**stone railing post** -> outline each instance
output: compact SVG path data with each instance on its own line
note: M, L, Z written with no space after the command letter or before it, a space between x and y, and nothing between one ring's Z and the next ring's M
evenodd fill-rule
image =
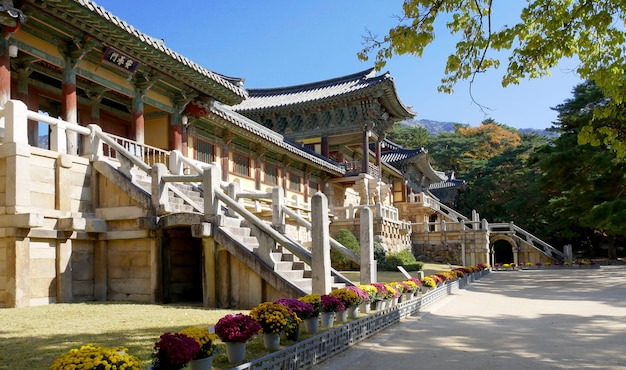
M89 124L88 127L91 132L87 139L89 140L86 144L84 148L83 154L87 156L91 156L91 160L97 160L103 156L103 151L102 142L100 136L102 133L102 129L98 125L94 124Z
M360 257L360 284L370 284L377 281L377 275L376 262L374 259L374 250L373 217L371 209L368 207L364 207L361 212L360 219L360 246L361 250Z
M62 153L67 154L67 140L66 125L65 121L58 120L56 124L50 126L51 130L49 140L50 150Z
M179 175L183 175L184 168L182 160L180 158L182 154L182 153L177 150L174 150L170 151L168 167L171 174Z
M312 247L312 293L321 295L329 293L331 288L330 261L329 221L328 216L328 204L326 196L322 192L318 192L311 198L311 215L312 227L311 231Z
M238 203L238 204L243 206L243 199L239 199L240 185L238 182L232 182L228 184L228 196ZM236 217L237 213L234 209L228 208L227 213L228 216L232 217Z
M154 207L159 215L165 214L169 210L167 184L161 178L168 173L166 166L162 163L157 163L152 167L151 174L152 179L151 184L151 195L153 207Z
M282 208L284 203L284 189L278 186L272 187L272 225L274 229L281 233L285 233L285 215Z
M217 165L212 165L208 168L205 168L203 172L204 207L205 217L210 220L216 217L219 212L220 203L215 194L216 191L220 191L220 186L221 176L220 169Z

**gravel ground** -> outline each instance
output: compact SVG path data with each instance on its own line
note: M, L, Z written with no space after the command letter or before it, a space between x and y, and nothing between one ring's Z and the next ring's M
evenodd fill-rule
M497 271L437 302L418 315L410 317L371 338L316 366L316 370L329 369L626 369L626 266L603 266L599 269L549 269L514 271Z

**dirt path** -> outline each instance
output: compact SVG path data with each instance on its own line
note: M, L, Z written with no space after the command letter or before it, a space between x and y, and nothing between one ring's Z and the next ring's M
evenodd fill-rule
M626 267L604 266L600 269L534 270L514 272L495 272L453 295L439 301L418 316L413 316L319 365L314 369L562 369L626 369Z

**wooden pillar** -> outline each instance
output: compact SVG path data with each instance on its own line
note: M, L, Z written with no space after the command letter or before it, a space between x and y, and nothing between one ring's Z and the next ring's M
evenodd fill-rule
M137 88L135 90L135 95L133 99L132 108L132 117L130 135L131 138L140 144L143 144L145 139L144 124L144 99L143 94L145 94L145 90Z
M229 161L229 144L226 144L222 146L221 152L221 156L220 161L222 171L221 178L222 181L228 181Z
M376 159L376 165L378 169L378 179L380 180L382 177L382 171L381 152L381 141L377 139L375 151Z
M328 136L324 136L322 137L321 148L321 153L323 157L329 158L329 140Z
M62 100L61 104L62 110L62 115L64 120L70 123L76 124L78 121L78 113L76 89L76 78L75 65L74 61L68 58L63 71L62 92ZM67 140L67 153L75 155L78 149L77 144L77 134L70 131L65 133Z
M9 50L9 41L5 36L0 42L0 106L4 106L7 101L11 99L11 72Z
M176 111L175 113L171 114L169 136L169 141L168 145L170 150L177 150L183 152L186 156L187 145L183 146L183 142L187 143L187 139L183 137L183 130L182 115Z
M362 169L361 173L365 173L368 174L369 172L369 137L370 133L369 129L367 125L365 125L363 129L362 136L362 149L363 153L362 164Z

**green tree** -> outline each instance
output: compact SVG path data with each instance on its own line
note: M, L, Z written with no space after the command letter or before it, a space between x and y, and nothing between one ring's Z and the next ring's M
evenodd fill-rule
M429 139L429 135L427 130L423 127L413 126L404 126L400 123L394 125L393 130L389 133L387 137L393 142L398 144L406 148L418 148L426 146Z
M594 111L608 103L600 88L593 83L588 82L576 86L573 92L574 97L555 108L559 113L558 125L557 129L561 134L552 145L544 147L538 154L537 162L543 172L541 184L542 189L549 197L548 209L553 215L553 221L560 223L561 231L571 228L570 233L585 234L580 239L596 245L605 242L608 246L608 258L616 258L615 240L624 238L626 232L626 163L618 159L609 149L578 142L579 133L586 127L594 115ZM604 120L617 121L613 118Z
M623 123L626 112L623 106L626 100L626 31L624 27L626 19L626 1L620 0L590 1L586 0L528 0L517 23L495 27L496 18L505 16L494 11L493 0L404 0L402 8L402 15L398 17L399 22L381 39L371 34L365 37L365 47L357 54L361 60L368 60L371 54L375 55L377 68L382 68L387 60L394 55L413 55L421 58L426 47L434 42L437 26L443 23L447 29L457 40L455 50L448 58L440 91L451 93L455 84L460 80L473 79L485 70L498 68L506 56L503 50L510 50L501 85L517 84L523 78L536 78L544 76L563 59L577 57L580 62L575 70L581 79L594 81L609 101L593 110L593 117L577 132L580 142L596 146L603 145L616 153L619 159L626 157L626 127Z

